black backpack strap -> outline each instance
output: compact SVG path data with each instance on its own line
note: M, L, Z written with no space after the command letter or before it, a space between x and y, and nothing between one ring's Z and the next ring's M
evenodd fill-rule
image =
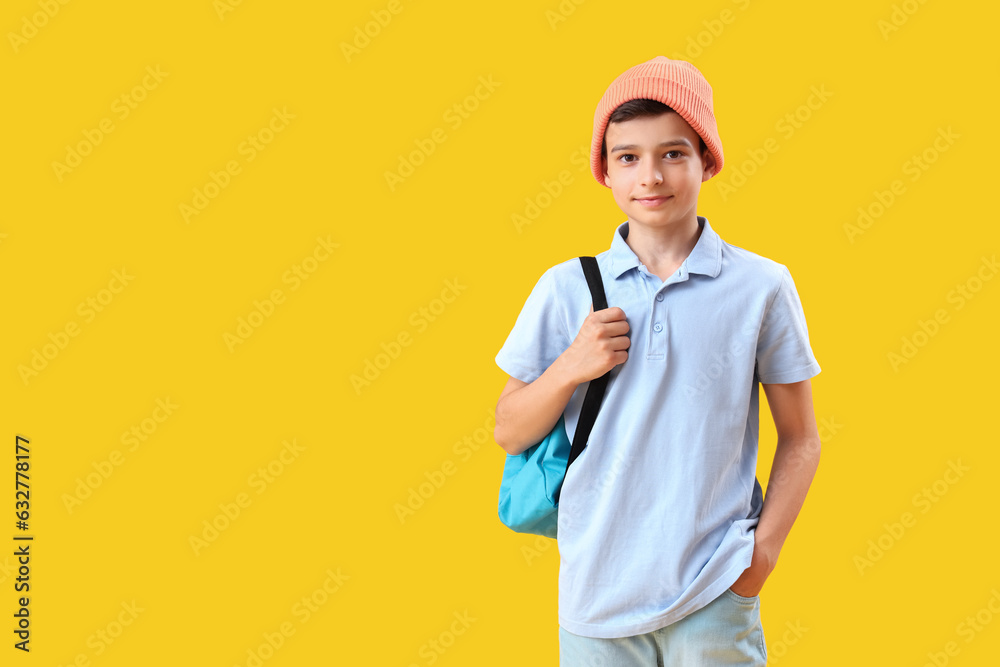
M579 257L584 271L592 297L595 312L604 309L609 308L607 302L602 279L597 261L595 257Z
M584 400L567 463L567 473L569 467L585 448L591 431L593 427L607 387L611 371L610 370L601 377L591 380ZM608 307L602 279L596 257L579 257L591 292L595 312Z

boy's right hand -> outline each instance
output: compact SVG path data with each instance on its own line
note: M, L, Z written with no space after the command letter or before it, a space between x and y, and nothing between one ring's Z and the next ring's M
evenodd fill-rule
M630 341L627 335L629 328L624 311L618 307L611 307L595 312L591 304L590 311L573 343L564 352L559 359L565 373L578 384L600 377L613 368L627 360Z

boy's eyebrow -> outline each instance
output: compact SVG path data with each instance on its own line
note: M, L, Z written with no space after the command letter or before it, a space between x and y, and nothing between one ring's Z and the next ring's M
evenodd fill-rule
M678 145L682 145L693 149L693 147L689 141L685 138L682 137L662 142L656 148L663 148ZM610 152L615 152L623 150L635 150L641 147L632 143L628 145L617 145L612 148Z

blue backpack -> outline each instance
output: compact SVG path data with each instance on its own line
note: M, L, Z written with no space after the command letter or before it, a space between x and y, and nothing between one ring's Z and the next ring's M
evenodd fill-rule
M558 504L562 484L569 467L585 448L606 390L610 375L610 371L591 381L587 391L571 447L562 414L550 433L540 442L515 455L507 455L499 495L499 517L504 524L516 532L540 535L553 538L557 538ZM595 312L608 307L598 264L595 257L579 257L590 290Z

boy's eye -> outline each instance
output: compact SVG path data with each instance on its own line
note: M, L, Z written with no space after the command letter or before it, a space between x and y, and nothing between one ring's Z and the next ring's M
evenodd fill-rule
M638 158L635 154L622 154L617 158L621 162L627 164L635 162ZM684 156L684 152L681 150L671 150L664 154L666 157L679 158Z

